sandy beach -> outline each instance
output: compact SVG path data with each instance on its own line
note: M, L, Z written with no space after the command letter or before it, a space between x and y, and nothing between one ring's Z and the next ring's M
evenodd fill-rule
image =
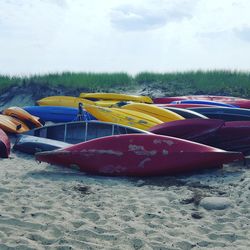
M250 249L250 243L250 162L245 165L239 163L231 165L225 165L223 169L218 169L174 177L140 178L117 178L92 176L69 169L42 163L37 163L32 156L17 152L11 152L11 159L0 159L0 249L114 249L242 249Z

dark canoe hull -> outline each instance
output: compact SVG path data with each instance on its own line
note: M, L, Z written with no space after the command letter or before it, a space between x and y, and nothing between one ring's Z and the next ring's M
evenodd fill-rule
M153 135L134 134L130 135L111 136L97 139L82 143L63 149L46 152L37 153L35 158L39 161L47 162L52 164L56 164L79 169L80 170L92 174L115 176L150 176L180 174L191 171L214 167L237 160L243 159L243 154L236 152L229 152L200 144L172 137Z
M76 108L71 107L53 106L28 106L23 108L25 110L31 114L38 117L42 120L46 122L47 121L56 122L54 123L66 122L77 121L78 109ZM83 110L83 115L82 117L84 121L91 120L96 120L92 115L87 112L88 111Z
M13 147L14 150L17 150L26 153L30 154L34 154L38 152L49 151L66 147L69 147L71 144L66 143L58 141L45 138L38 137L27 135L19 135Z
M4 131L0 128L0 158L8 158L10 153L10 142L8 137Z
M209 118L216 119L221 119L225 121L250 121L250 109L234 108L229 108L217 107L215 108L209 107L205 108L192 108L188 109L191 110L206 116Z
M222 120L196 118L198 119L191 119L169 122L165 123L155 126L154 127L150 129L150 132L157 134L176 137L179 138L190 140L198 142L206 142L208 138L212 136L213 134L214 133L224 125L224 121Z

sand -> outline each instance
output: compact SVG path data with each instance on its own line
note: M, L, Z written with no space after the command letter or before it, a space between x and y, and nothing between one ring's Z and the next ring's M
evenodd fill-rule
M205 171L176 177L140 178L117 178L92 176L69 169L42 163L37 163L32 156L17 152L11 152L11 159L0 159L0 249L101 249L206 249L250 249L250 162L245 166L241 164L225 165L224 168L211 171Z

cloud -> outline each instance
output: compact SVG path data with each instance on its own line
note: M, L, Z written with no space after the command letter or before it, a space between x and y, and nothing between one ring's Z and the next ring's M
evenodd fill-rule
M247 42L250 42L250 26L244 26L246 27L238 28L233 30L235 35L240 39Z
M192 18L192 10L193 4L197 1L189 1L189 6L186 1L178 1L174 5L167 2L167 4L162 1L157 1L157 3L150 3L145 7L137 5L121 5L117 7L112 9L110 19L112 26L118 29L128 31L142 31L146 30L155 29L164 26L168 23L175 22L179 22L186 18Z

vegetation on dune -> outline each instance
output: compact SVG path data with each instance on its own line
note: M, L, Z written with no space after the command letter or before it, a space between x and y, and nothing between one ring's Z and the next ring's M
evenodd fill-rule
M219 94L241 96L246 97L250 97L250 72L226 71L190 71L186 72L162 73L141 72L134 77L126 73L75 73L69 72L40 75L32 75L28 77L23 77L0 76L0 92L2 92L11 86L19 86L40 85L44 86L57 87L61 86L65 88L78 89L88 92L99 91L105 91L109 92L122 90L124 92L131 89L144 86L149 89L151 89L151 93L154 94L154 90L161 89L163 95L194 94Z

